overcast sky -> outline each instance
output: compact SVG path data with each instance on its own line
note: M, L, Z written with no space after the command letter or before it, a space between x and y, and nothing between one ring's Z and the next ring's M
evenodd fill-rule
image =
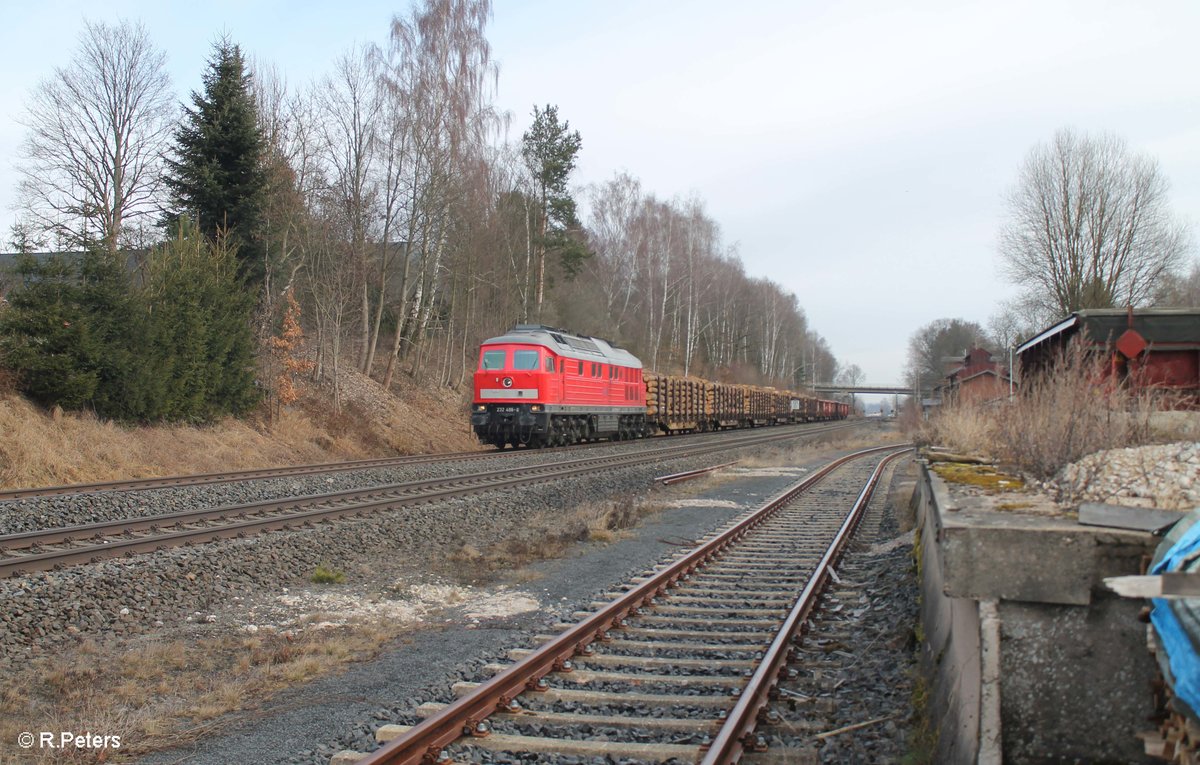
M910 335L935 318L962 318L984 324L1013 289L1000 274L994 247L1004 199L1028 150L1063 127L1119 134L1134 150L1156 156L1172 186L1173 209L1194 224L1200 210L1200 3L1190 0L1052 2L1048 0L893 2L565 0L497 0L489 35L500 70L498 104L512 113L514 140L527 128L533 104L553 104L583 137L576 184L597 183L625 170L659 197L698 195L753 275L769 277L797 294L812 327L824 336L842 364L858 363L871 383L899 382ZM71 58L84 20L140 20L167 54L172 82L181 100L197 87L214 39L225 32L258 62L273 63L294 87L324 75L335 57L357 42L385 42L392 13L408 13L408 5L360 0L346 2L121 0L1 2L6 20L0 60L0 233L7 244L23 128L18 122L33 86Z

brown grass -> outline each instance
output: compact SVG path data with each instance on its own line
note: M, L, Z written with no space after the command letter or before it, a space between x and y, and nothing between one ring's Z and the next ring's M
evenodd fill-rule
M849 451L902 442L903 438L894 428L881 431L860 432L856 430L836 431L815 442L790 442L783 445L773 445L762 448L752 456L739 459L737 467L744 468L762 468L798 465L814 459L820 454L828 452L832 448Z
M233 635L197 640L144 640L131 646L101 645L86 641L74 649L9 671L0 679L0 762L97 762L190 743L214 727L214 721L231 712L254 707L277 690L328 673L349 662L368 659L397 634L385 625L361 625L333 629L309 630L294 638L279 634ZM121 736L121 750L61 753L39 752L34 760L18 760L17 734L31 730L90 732Z
M535 562L562 557L571 546L582 541L609 543L620 538L646 515L657 510L654 506L635 499L622 498L578 507L572 511L551 511L540 513L531 519L528 524L508 538L482 549L468 543L463 544L447 556L445 574L462 582L474 584L492 581L505 572L518 581L532 581L538 576L521 568Z
M324 392L313 393L269 423L259 417L246 420L229 419L204 427L177 425L123 426L86 414L43 411L15 393L0 394L0 488L27 487L289 465L431 451L464 450L478 447L467 431L466 417L456 394L403 391L380 416L369 416L362 403L349 400L341 413L334 412Z
M1074 345L1051 371L1026 380L1014 401L980 405L962 404L934 413L917 435L918 442L946 447L959 452L979 454L1011 464L1041 480L1052 476L1064 466L1096 451L1148 444L1156 435L1151 425L1153 412L1162 406L1161 396L1150 390L1112 385L1101 377L1103 360Z

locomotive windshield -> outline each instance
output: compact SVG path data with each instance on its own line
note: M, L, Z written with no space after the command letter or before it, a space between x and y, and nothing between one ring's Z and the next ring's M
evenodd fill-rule
M480 367L482 371L495 370L500 370L504 369L506 353L504 350L490 350L484 351Z
M513 356L513 370L538 370L539 356L538 350L515 350Z

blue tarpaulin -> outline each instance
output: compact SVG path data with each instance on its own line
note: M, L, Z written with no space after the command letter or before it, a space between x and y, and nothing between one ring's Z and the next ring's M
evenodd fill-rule
M1154 598L1151 619L1166 658L1158 657L1177 701L1187 708L1178 710L1200 722L1197 712L1200 707L1200 658L1197 648L1200 643L1200 598ZM1190 514L1174 526L1157 550L1150 570L1151 574L1178 572L1200 572L1200 509Z

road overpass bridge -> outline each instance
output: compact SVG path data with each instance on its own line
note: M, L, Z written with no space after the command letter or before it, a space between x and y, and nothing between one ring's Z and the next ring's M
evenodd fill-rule
M891 384L879 385L869 385L865 384L853 386L828 383L826 384L817 384L813 386L814 392L820 394L840 394L844 393L863 394L911 395L915 392L911 387Z

